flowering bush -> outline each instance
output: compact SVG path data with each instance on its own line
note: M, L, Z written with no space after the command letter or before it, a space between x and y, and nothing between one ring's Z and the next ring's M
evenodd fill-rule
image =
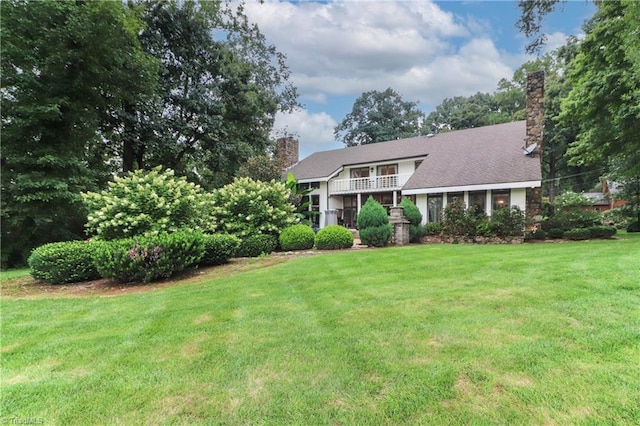
M202 230L207 220L207 210L210 205L210 197L197 185L187 182L185 178L176 178L172 169L156 168L149 172L139 170L117 178L109 184L109 189L100 193L86 193L82 194L89 212L87 227L89 232L95 234L99 239L109 240L143 235L147 236L165 232L174 232L181 229Z
M213 192L212 220L209 226L209 231L235 235L244 240L249 236L264 234L278 236L280 231L298 222L294 206L288 202L289 192L283 183L274 181L268 182L256 181L250 178L243 178L237 178L231 183Z
M205 254L206 249L205 238L201 233L184 231L168 234L164 233L152 236L123 239L105 242L97 248L94 258L94 262L101 276L123 282L141 281L147 282L162 278L166 278L191 266L197 265Z

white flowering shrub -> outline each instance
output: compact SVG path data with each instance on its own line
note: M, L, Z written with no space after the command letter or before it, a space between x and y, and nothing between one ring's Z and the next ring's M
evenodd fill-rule
M279 235L280 231L298 222L295 212L295 207L288 201L290 193L284 183L275 181L267 182L256 181L247 177L237 178L231 183L213 192L212 220L209 231L225 233L235 235L244 240L248 236L264 234Z
M211 196L203 191L199 186L189 182L184 178L176 178L172 169L162 170L158 167L150 171L139 170L110 182L108 190L97 193L82 193L88 212L87 231L100 239L107 240L138 236L148 236L185 229L193 231L202 231L209 218L209 211L211 204Z

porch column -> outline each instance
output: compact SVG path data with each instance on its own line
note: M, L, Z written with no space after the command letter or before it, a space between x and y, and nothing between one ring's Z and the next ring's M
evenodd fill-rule
M361 193L357 193L357 213L359 213L361 209Z
M394 190L393 193L393 207L397 207L397 191Z

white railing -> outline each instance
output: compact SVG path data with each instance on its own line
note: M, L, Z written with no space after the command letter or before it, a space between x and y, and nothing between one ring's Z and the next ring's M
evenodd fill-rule
M382 190L396 190L401 189L411 176L411 174L397 174L393 175L375 176L370 177L335 180L330 182L330 194L345 193L357 193L376 192Z

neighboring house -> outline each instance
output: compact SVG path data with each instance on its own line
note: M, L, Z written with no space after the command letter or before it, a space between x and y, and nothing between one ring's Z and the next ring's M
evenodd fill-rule
M582 210L589 211L593 211L602 212L610 209L612 203L609 197L605 193L601 192L586 192L582 193L589 201L591 204L582 206Z
M524 121L503 124L346 148L315 153L289 168L299 183L315 188L312 198L314 209L320 211L319 226L335 223L354 228L358 211L370 195L385 207L396 206L404 196L410 197L422 213L424 223L442 221L442 212L448 203L461 198L467 206L476 206L489 215L497 208L515 205L526 211L528 204L527 197L534 197L530 190L541 187L541 170L539 157L522 152L527 129Z

